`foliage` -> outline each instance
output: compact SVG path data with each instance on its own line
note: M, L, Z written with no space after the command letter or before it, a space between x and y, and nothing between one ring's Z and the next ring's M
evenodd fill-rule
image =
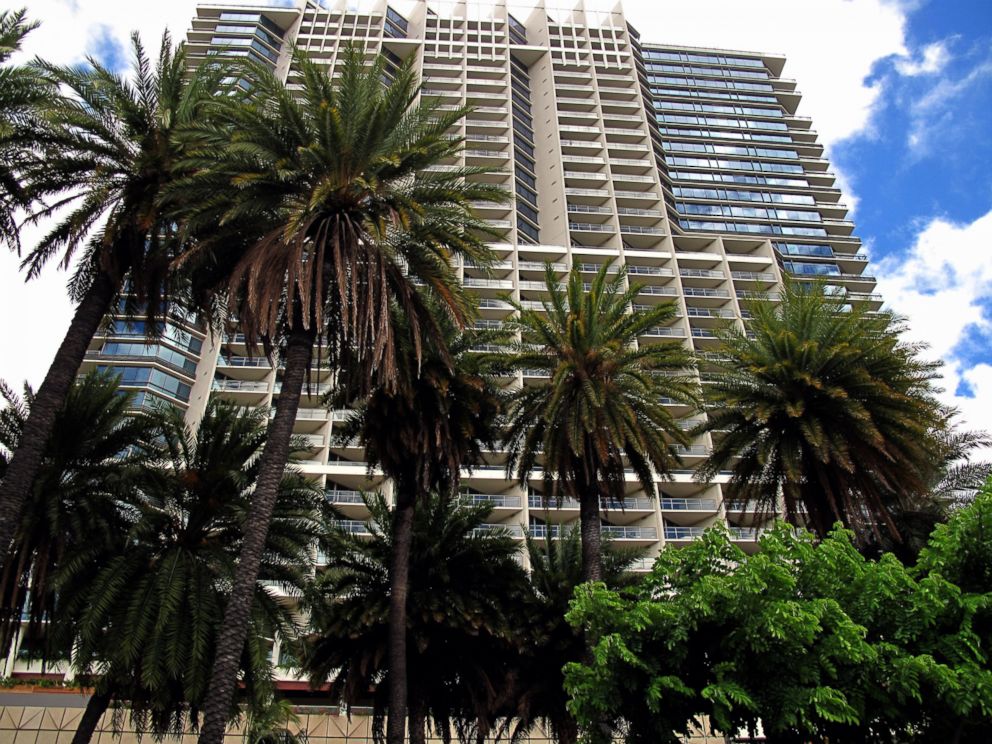
M289 700L273 698L265 707L249 712L245 733L245 744L307 744L309 737L305 731L294 732L293 729L299 727L300 719L295 713Z
M494 712L505 717L507 729L515 740L539 724L560 744L568 744L577 740L578 727L567 706L569 697L564 688L564 667L583 658L586 648L582 634L567 623L565 616L575 590L582 582L582 561L579 529L561 529L557 537L547 536L541 541L527 534L526 547L530 566L528 589L519 607L514 635L515 652L508 681L507 701ZM627 571L639 555L639 551L623 550L607 542L603 552L605 585L616 588L630 584L633 576Z
M402 340L397 358L398 384L393 388L378 387L358 402L351 416L336 433L340 442L361 442L370 469L378 467L395 481L402 497L418 498L435 491L451 494L457 489L461 469L480 463L484 449L493 447L498 437L498 419L502 409L502 394L496 377L504 368L503 355L476 350L505 342L505 334L487 329L459 329L439 312L437 322L439 335L424 339L419 354L414 350L408 320L398 314L393 318ZM346 382L339 393L336 406L345 400L352 386Z
M417 278L441 298L446 312L463 324L472 306L457 278L451 259L459 254L485 264L491 257L482 240L493 232L471 209L472 200L506 200L500 188L472 180L488 169L470 167L430 168L458 155L463 141L447 134L468 109L441 110L436 101L418 100L419 89L410 64L398 71L389 86L383 86L384 58L366 63L364 49L344 49L340 77L333 80L325 67L298 50L293 56L294 86L288 88L266 65L248 63L237 71L251 92L217 100L209 118L191 137L196 149L185 162L189 175L176 181L169 191L177 214L200 242L190 257L207 286L228 292L244 333L250 338L277 344L287 327L312 329L332 358L363 369L365 387L395 385L397 357L392 314L397 306L407 319L417 353L422 336L436 331L433 318L412 280Z
M407 657L411 714L419 710L434 723L435 729L446 741L457 718L466 726L487 726L486 715L502 685L510 636L516 630L513 608L523 594L526 580L516 558L517 546L507 531L480 529L491 510L488 505L467 505L434 493L415 511L411 554L407 622ZM306 642L304 667L316 687L331 679L331 697L350 705L367 705L371 695L379 738L387 700L389 579L394 513L379 493L365 497L371 516L369 537L341 531L327 535L328 569L319 577L310 599L312 632Z
M933 432L944 427L947 415L935 399L933 384L938 365L920 360L921 347L902 339L903 324L888 313L870 313L858 306L846 306L843 297L829 294L822 283L803 283L787 281L780 301L753 301L747 333L733 327L722 332L721 359L713 360L720 372L707 387L707 419L697 431L721 432L708 459L696 472L701 480L710 480L721 470L732 469L731 487L736 498L755 500L765 512L774 512L781 493L787 521L807 524L823 537L837 519L863 537L880 532L879 526L895 531L889 509L905 495L926 493L939 452Z
M698 391L686 372L693 364L690 356L680 343L637 344L638 336L674 317L675 305L665 302L650 310L630 311L641 289L636 283L625 290L626 268L604 263L587 290L579 267L573 267L563 287L550 264L546 269L546 283L550 299L543 301L544 313L514 303L518 320L508 323L509 330L520 331L521 339L511 363L515 369L537 369L548 373L548 383L525 385L510 398L505 443L510 453L508 468L523 485L540 460L543 470L545 496L550 500L564 496L575 498L597 514L601 497L622 500L625 495L625 467L632 467L646 493L656 493L655 477L664 477L680 462L670 447L671 440L685 445L689 441L662 399L669 398L694 405ZM583 537L588 540L591 528L585 519Z
M26 19L25 9L0 11L0 239L19 251L20 245L16 216L17 210L29 209L31 201L23 183L24 169L32 165L36 156L37 133L36 128L39 105L53 92L48 83L35 66L10 64L11 57L19 51L25 37L39 25Z
M65 599L65 613L72 618L73 664L81 675L100 675L96 687L126 702L136 729L161 735L181 730L187 722L195 723L205 694L216 643L265 438L264 412L244 412L229 404L212 401L195 431L187 427L180 411L167 407L153 413L153 436L136 445L141 457L130 480L135 508L122 550L101 563L92 577L80 560L62 570L59 585ZM250 636L243 653L242 669L249 705L264 707L271 696L270 640L276 632L291 639L296 631L296 621L273 587L298 595L305 590L312 561L311 546L324 529L323 499L318 491L297 475L288 474L281 485L255 597Z
M52 648L43 642L52 638L43 628L59 619L59 604L53 581L67 561L92 566L120 547L128 526L129 494L127 484L129 470L141 459L132 444L149 436L152 422L145 416L128 416L131 397L119 391L115 378L92 372L76 382L57 418L56 426L46 446L44 460L6 560L0 561L0 648L8 649L24 619L28 620L25 631L33 649L40 651L43 659L50 660L64 656L64 649ZM35 394L27 384L22 398L0 383L0 392L8 405L0 414L0 478L5 470L8 454L16 449Z
M988 558L992 491L936 532L917 569L907 569L890 554L871 562L853 547L851 533L837 529L819 543L810 534L779 526L761 538L761 552L748 556L732 545L726 532L716 528L688 548L663 552L647 582L632 592L613 591L592 583L580 589L568 617L594 640L594 661L590 666L570 665L565 676L574 712L581 723L610 719L629 742L672 741L705 715L716 729L729 734L761 725L769 741L897 742L970 740L992 731L992 652L988 644L992 607L988 575L971 585L951 583Z
M184 46L174 47L168 32L163 35L157 59L149 59L137 33L132 35L132 68L129 75L118 74L91 57L82 66L62 66L40 61L36 63L48 80L66 93L46 101L39 135L40 156L24 176L30 198L44 203L30 214L28 221L35 224L50 223L47 231L23 261L29 278L37 276L47 262L61 252L60 267L76 265L69 292L76 301L84 295L98 271L107 274L118 289L127 275L130 291L153 327L177 286L171 263L181 250L174 221L163 214L160 202L164 188L177 174L176 166L183 150L178 132L203 116L207 103L220 87L221 69L205 65L190 75Z

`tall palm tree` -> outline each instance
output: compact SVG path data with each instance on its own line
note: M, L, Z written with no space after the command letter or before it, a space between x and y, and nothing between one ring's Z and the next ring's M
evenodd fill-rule
M664 303L647 311L631 311L641 288L635 284L624 290L626 271L622 266L611 276L611 264L603 264L586 292L578 266L572 269L564 286L560 285L551 265L545 270L549 299L542 302L544 313L513 303L518 318L507 326L520 332L521 342L512 362L515 368L543 370L550 379L544 384L525 385L510 398L506 445L511 455L507 465L523 485L541 460L546 498L572 497L579 502L583 555L583 576L588 582L602 579L600 506L603 499L623 500L625 493L625 469L629 463L646 493L656 494L656 477L665 477L679 461L670 443L688 444L688 439L663 401L663 397L694 405L697 400L696 384L685 372L693 366L691 355L678 342L637 346L638 336L672 318L676 311L672 303Z
M485 263L490 255L480 236L489 233L484 222L472 214L471 201L506 197L497 187L470 181L485 168L427 169L457 155L462 143L447 134L466 110L443 111L434 103L417 103L418 87L409 65L384 86L382 59L366 64L363 52L352 48L344 54L340 80L332 80L327 70L297 51L293 58L293 91L262 65L247 65L238 75L249 83L250 93L244 100L232 97L216 107L213 120L232 135L217 139L215 125L200 132L200 154L187 163L196 173L174 185L178 209L190 231L203 239L190 258L199 270L222 279L245 335L268 347L281 346L285 370L256 489L231 602L228 606L201 737L203 744L219 744L234 688L237 657L247 631L247 614L277 483L285 466L295 414L315 342L319 342L330 362L362 370L362 388L374 382L393 389L398 377L392 313L398 307L408 320L417 352L425 332L434 333L432 316L414 284L418 279L431 288L457 322L463 322L471 309L450 262L458 253Z
M473 350L488 347L503 338L498 330L457 330L452 322L442 316L437 320L440 335L424 340L419 357L409 341L412 337L409 321L399 316L395 322L401 338L408 339L397 359L398 384L392 389L381 386L371 392L342 429L342 440L359 440L364 447L369 468L379 467L394 483L396 515L392 522L392 556L390 566L389 660L390 668L389 737L401 737L408 686L405 666L407 658L407 598L410 591L410 556L417 503L435 491L450 499L458 490L461 469L480 463L485 446L491 448L498 436L498 419L502 406L501 394L495 375L502 367L502 355Z
M55 579L68 562L91 567L120 547L128 527L126 493L122 486L141 455L130 445L150 435L150 419L142 416L129 416L130 397L119 392L115 378L91 372L74 385L57 417L55 428L45 448L42 465L19 524L15 526L12 549L0 563L0 648L5 653L16 641L26 616L26 637L40 641L45 626L60 619ZM5 468L7 455L16 448L35 396L27 385L22 399L0 383L0 392L8 405L0 414L0 478ZM60 651L38 643L47 660Z
M410 679L409 742L424 743L429 719L443 736L462 719L486 732L489 702L505 675L501 663L511 656L516 609L526 594L526 578L517 560L517 542L504 530L481 530L492 507L485 505L467 505L442 494L430 494L414 514L410 566L407 660L406 667ZM304 667L315 687L331 680L331 696L352 705L366 705L371 697L378 732L389 702L385 691L394 672L388 626L392 615L390 569L398 510L389 508L381 494L365 497L372 516L368 536L341 532L329 538L327 570L317 579L311 610L312 634L307 638Z
M181 731L188 722L196 723L206 694L214 654L260 466L260 454L265 442L265 415L261 412L243 412L231 405L211 401L195 432L189 428L179 410L167 407L150 415L155 423L151 437L135 446L142 458L130 480L135 508L122 550L101 564L94 576L84 575L83 566L71 566L58 578L67 616L73 620L68 632L74 647L73 662L79 674L96 676L95 687L73 743L87 743L100 716L115 699L126 705L135 728L158 736ZM250 615L252 631L238 657L250 708L263 709L271 703L271 661L266 640L278 632L291 640L296 632L296 621L276 590L303 595L312 570L312 547L326 528L322 494L297 474L286 474L281 481ZM225 712L228 718L239 713L234 707Z
M20 249L17 212L29 208L31 203L23 182L23 170L32 163L38 142L37 119L39 105L53 92L49 82L36 67L28 65L9 65L10 58L19 51L26 35L38 27L38 22L27 21L25 9L0 11L0 242L5 242L15 249Z
M23 433L0 487L0 555L8 552L12 534L39 470L45 445L94 333L127 280L131 298L144 305L150 328L157 327L175 280L168 266L178 249L171 220L163 218L158 202L162 188L172 178L179 149L176 131L201 117L205 103L217 87L218 69L189 77L183 48L174 49L166 33L154 67L136 35L132 37L134 59L130 77L124 78L90 59L85 67L65 67L38 63L45 76L68 95L50 98L43 113L40 152L23 176L29 199L46 203L27 218L34 223L54 219L55 224L22 261L29 279L38 275L44 265L59 253L62 269L77 261L69 295L78 303L70 326L34 399Z
M947 415L935 399L933 384L938 365L920 360L921 347L902 340L902 325L888 313L874 314L857 307L847 308L842 297L829 294L823 285L788 282L779 301L752 302L748 333L732 328L723 332L719 373L707 388L707 419L698 430L720 432L711 454L697 472L703 480L726 468L732 469L731 489L738 498L755 500L770 513L781 497L788 521L803 522L823 537L837 520L866 538L884 526L895 532L888 508L906 495L926 493L939 454L934 433L944 427Z

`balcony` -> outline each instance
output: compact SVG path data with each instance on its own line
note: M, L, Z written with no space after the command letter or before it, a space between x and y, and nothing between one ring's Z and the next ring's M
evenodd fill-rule
M498 530L506 531L514 538L523 538L523 529L521 525L517 524L485 523L473 529L473 535L478 536L486 535Z
M603 224L587 223L569 222L569 228L571 231L584 232L607 233L615 233L615 229L612 224Z
M654 499L642 497L627 497L621 501L616 499L600 498L600 508L606 510L639 511L654 511ZM550 510L579 510L579 504L577 500L571 498L547 499L539 494L530 494L528 498L528 507L533 509Z
M673 444L669 446L673 452L679 455L692 456L707 456L710 452L710 448L705 445L691 445L685 446L683 445Z
M661 337L684 338L687 336L683 328L676 327L665 327L657 326L645 330L641 335L645 337Z
M717 502L715 499L695 498L679 498L663 497L661 500L661 506L662 510L677 511L692 511L713 512L717 510Z
M667 286L661 286L647 285L641 287L639 293L640 296L648 295L673 297L678 295L676 288Z
M602 536L615 540L644 540L653 541L658 539L657 529L653 527L619 526L610 525L602 525L601 530Z
M667 541L689 541L697 539L703 535L705 528L699 527L672 526L668 525L664 529L664 536Z
M358 535L371 535L371 531L369 525L366 521L349 519L342 519L331 522L333 526L347 533Z
M776 278L774 274L770 272L733 271L732 270L731 275L735 280L741 280L763 282L775 282Z
M226 380L215 380L212 383L212 389L216 391L231 392L265 393L269 388L268 382L262 381Z
M327 489L324 492L325 499L332 504L364 504L363 495L360 491L348 490Z
M469 494L459 494L459 501L465 504L474 505L480 505L487 504L495 508L503 508L518 509L522 507L522 496L517 495L495 494L467 493Z
M631 264L627 264L627 271L629 275L644 276L655 276L674 277L674 271L667 268L656 266L646 266Z

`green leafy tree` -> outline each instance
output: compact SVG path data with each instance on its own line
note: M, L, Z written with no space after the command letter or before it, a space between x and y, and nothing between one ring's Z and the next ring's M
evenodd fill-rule
M992 655L981 639L987 638L992 594L955 585L929 565L910 571L889 553L877 561L867 560L854 547L851 533L838 529L822 539L781 526L761 537L761 552L748 556L733 545L724 530L712 530L686 550L664 551L648 580L633 593L615 592L596 584L580 588L568 618L595 640L593 664L568 666L565 685L573 697L572 708L580 722L610 720L628 742L674 741L704 719L724 735L761 728L768 742L900 742L963 741L962 736L987 732L992 719ZM970 514L938 529L949 545L975 518Z
M451 258L460 254L485 263L490 255L482 240L487 224L472 213L471 201L505 198L497 187L471 181L479 168L429 169L457 155L463 143L447 134L467 110L442 111L434 101L418 101L418 85L410 65L401 68L386 87L382 58L367 65L363 49L345 51L338 80L300 51L292 57L292 90L263 65L249 65L237 73L249 83L250 95L219 101L209 124L197 133L199 153L186 162L194 174L173 184L177 214L200 241L190 260L227 295L245 334L269 347L280 346L285 367L233 591L226 615L201 737L203 744L220 744L234 686L238 655L245 637L251 597L278 482L289 454L289 442L303 384L318 341L332 365L359 370L365 391L375 384L394 389L398 379L394 308L406 315L417 351L424 336L435 333L431 312L415 285L415 279L430 287L457 322L464 322L472 307L452 268Z
M187 426L180 411L168 407L151 414L155 424L151 438L136 445L142 459L131 479L135 509L121 552L102 561L94 576L82 566L68 566L58 579L66 616L72 619L69 635L74 646L73 663L80 674L94 676L95 691L80 722L73 744L87 743L100 717L114 700L119 704L118 715L128 714L137 730L160 736L177 732L199 719L239 553L265 441L264 412L242 412L233 405L213 401L195 431ZM266 641L277 633L293 639L297 622L276 589L300 595L306 590L312 568L312 547L325 528L322 494L299 475L287 474L281 479L259 577L252 596L251 632L239 653L239 668L250 708L264 709L272 697L270 649ZM229 707L225 719L238 715L237 707Z
M41 466L45 446L93 336L111 306L127 286L128 296L143 304L151 328L156 328L176 284L169 264L178 251L173 220L164 217L159 204L163 186L173 178L180 147L176 131L203 116L204 106L217 87L217 70L190 76L182 47L174 48L166 33L156 63L148 59L137 35L132 37L134 57L130 76L120 76L91 59L82 67L64 67L38 62L38 67L51 83L66 93L47 98L40 120L39 153L22 177L29 200L44 203L27 218L33 222L50 221L54 223L21 263L29 279L37 276L45 264L58 255L61 268L77 265L70 284L70 296L77 304L70 326L34 399L19 442L0 485L0 555L9 551L12 535Z
M624 500L626 466L632 467L645 492L656 495L655 477L664 477L680 462L670 447L672 442L685 444L689 441L662 399L667 398L690 404L697 403L697 387L686 372L692 365L691 356L678 342L637 346L637 336L671 319L676 311L673 303L663 303L648 311L631 311L641 288L636 284L625 290L626 270L622 266L611 275L612 265L604 263L586 292L581 271L574 267L562 287L550 265L546 269L546 282L550 299L543 301L544 313L513 303L518 318L507 326L521 333L521 342L511 362L514 368L543 370L550 378L547 383L526 385L510 399L505 443L510 453L508 468L524 484L537 466L542 466L546 498L572 497L579 502L585 580L602 579L600 506L603 499Z
M406 341L397 360L398 381L394 388L377 387L362 402L340 433L343 441L360 440L370 468L378 467L393 480L396 507L391 545L389 630L390 634L390 711L404 711L408 685L404 666L407 660L406 605L410 589L410 558L417 504L437 493L451 499L458 490L461 469L481 463L484 447L492 447L498 436L498 417L502 409L502 396L495 376L503 367L502 355L473 350L497 345L504 338L498 330L458 330L452 322L442 316L437 319L440 335L424 340L419 355L412 346L409 322L400 317L394 322ZM390 736L401 736L403 732L390 729ZM401 728L402 715L396 717Z
M15 530L11 549L0 564L0 646L5 652L14 644L26 618L25 635L47 660L60 655L61 649L45 647L45 627L61 619L55 581L62 568L70 561L84 567L94 565L121 546L121 538L128 528L128 474L141 458L131 444L148 437L151 425L148 417L127 415L131 397L121 394L114 378L91 372L74 385L56 419L56 425L44 451L41 469ZM3 474L9 454L16 449L35 396L27 384L22 398L0 383L0 392L8 405L0 414L0 478Z
M468 505L437 493L425 498L413 515L407 619L406 670L409 681L409 742L423 744L429 720L445 741L450 739L452 727L475 730L485 737L489 727L489 713L502 685L515 627L515 609L525 592L526 580L517 560L517 544L506 531L482 529L491 508L487 505ZM393 672L389 622L392 614L390 569L398 510L390 509L382 495L374 494L365 499L371 513L370 536L341 532L328 536L328 569L318 578L311 608L312 635L307 639L304 666L316 687L331 679L331 696L350 705L366 705L371 697L378 740L382 739L382 720L389 704L389 678Z
M719 432L711 454L696 473L701 480L712 479L720 470L732 469L731 488L736 498L754 500L764 512L774 512L781 497L787 521L806 524L823 537L837 519L863 537L880 532L879 527L896 532L890 509L906 495L926 493L939 454L933 431L943 429L947 416L934 397L933 381L939 365L920 360L921 346L902 340L903 325L887 313L872 314L858 307L846 308L842 297L829 294L823 285L788 282L779 301L753 301L747 333L733 327L723 332L718 374L706 390L707 419L697 431Z

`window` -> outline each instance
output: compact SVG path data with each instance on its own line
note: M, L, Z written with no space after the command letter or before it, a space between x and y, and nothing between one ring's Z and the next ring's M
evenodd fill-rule
M780 254L794 256L803 256L833 258L834 254L833 250L830 246L814 244L790 243L782 243L776 242L773 245Z
M191 386L164 372L146 367L101 366L97 370L101 372L107 372L119 378L119 384L123 386L146 386L163 392L177 399L188 402L191 391Z
M785 261L783 264L785 269L792 274L803 275L814 275L818 276L839 275L842 273L838 265L834 264L815 264L793 261Z
M519 232L529 237L535 241L539 241L539 231L523 219L519 217L517 219L517 228Z

